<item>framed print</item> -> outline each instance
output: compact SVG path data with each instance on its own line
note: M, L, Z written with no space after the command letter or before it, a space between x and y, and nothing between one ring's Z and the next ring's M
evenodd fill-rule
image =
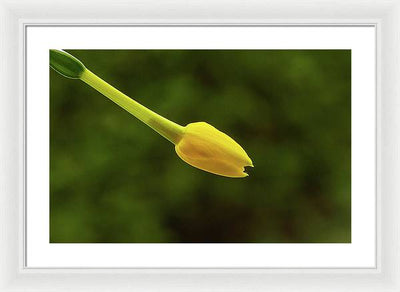
M209 7L175 2L168 7L134 2L111 6L104 0L89 12L63 1L56 4L35 1L35 5L23 2L1 2L2 33L1 100L1 133L2 221L0 286L3 291L63 290L86 291L88 287L95 290L182 291L233 291L237 290L272 291L398 291L398 182L396 175L398 168L396 126L399 118L396 97L398 90L399 8L397 3L321 3L314 1L307 6L272 1L268 9L260 2L249 3L247 11L234 1L229 9L233 16L230 20L218 7L222 2L209 3ZM354 5L354 12L345 12L347 5ZM216 18L211 20L203 16L206 11ZM106 19L106 15L114 15L114 20Z
M139 26L89 27L46 27L26 26L26 100L27 120L26 249L26 267L177 268L291 268L295 267L316 268L374 268L376 264L375 225L375 32L375 26L307 27L254 26L248 27L158 27ZM90 62L126 71L126 84L138 89L138 95L150 95L152 102L129 97L100 77L89 67ZM98 104L98 92L130 114L115 109L113 104ZM77 92L82 85L88 85L97 91ZM138 68L137 78L130 75L132 68ZM153 131L159 136L157 140L148 140ZM157 112L145 107L157 108L159 102L162 106ZM137 120L149 127L146 132ZM98 261L101 252L103 262Z

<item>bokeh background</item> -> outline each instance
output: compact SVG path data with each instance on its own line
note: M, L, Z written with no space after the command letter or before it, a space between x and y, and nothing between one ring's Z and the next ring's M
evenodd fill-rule
M306 243L351 242L351 52L346 50L84 50L66 50L78 58L93 72L131 97L160 114L182 125L197 121L206 121L235 139L247 152L254 162L255 168L249 170L250 176L243 179L226 178L207 173L189 166L176 155L173 145L102 95L79 80L67 79L50 69L50 242L57 243Z

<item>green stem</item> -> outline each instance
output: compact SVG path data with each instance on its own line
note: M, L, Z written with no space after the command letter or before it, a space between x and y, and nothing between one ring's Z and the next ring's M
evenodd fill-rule
M97 76L86 68L78 59L66 52L60 50L50 49L50 66L59 73L67 78L80 79L110 99L146 124L170 141L175 144L179 142L184 133L184 127L181 126L161 116L138 103L121 92Z
M85 69L80 77L80 79L107 97L153 129L171 142L175 144L179 142L184 132L184 127L181 126L161 116L135 101L112 86L87 69Z

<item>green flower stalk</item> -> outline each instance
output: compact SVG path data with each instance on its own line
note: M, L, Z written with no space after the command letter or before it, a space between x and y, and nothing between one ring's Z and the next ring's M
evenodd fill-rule
M142 105L121 92L100 78L89 70L77 59L71 55L63 51L57 50L50 50L50 66L56 71L67 78L78 79L83 81L143 122L175 145L175 149L179 157L190 165L208 172L228 177L245 177L249 175L244 172L244 167L249 166L253 167L253 163L241 146L228 136L210 125L204 122L191 123L184 127L173 122L161 116Z

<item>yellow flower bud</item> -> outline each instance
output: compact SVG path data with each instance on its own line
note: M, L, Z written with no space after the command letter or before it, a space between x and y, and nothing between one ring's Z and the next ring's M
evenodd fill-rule
M249 166L253 167L252 161L242 147L230 137L212 126L204 122L198 122L189 124L184 128L184 132L182 138L175 146L175 150L180 158L192 166L211 173L232 178L239 177L245 177L249 175L243 171L245 171L244 167Z
M152 111L124 94L100 78L84 66L78 59L63 51L50 50L50 64L52 68L61 74L69 78L80 79L110 99L156 131L175 145L175 149L179 157L192 166L211 173L223 176L235 178L248 176L244 169L247 165L253 167L253 163L241 146L228 136L207 123L203 122L192 123L184 127L165 118Z

